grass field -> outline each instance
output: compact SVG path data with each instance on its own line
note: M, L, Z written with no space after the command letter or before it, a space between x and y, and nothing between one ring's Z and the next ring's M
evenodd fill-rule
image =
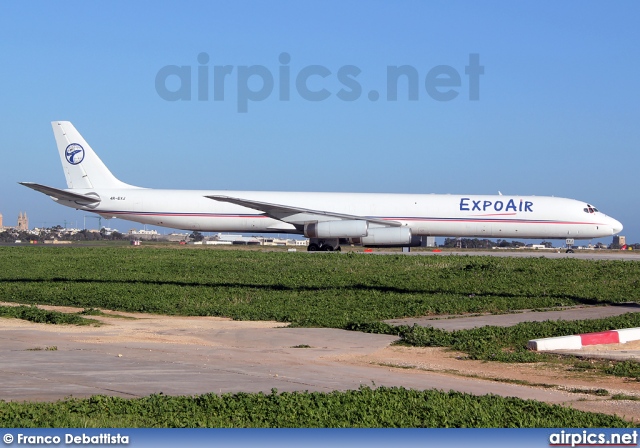
M585 304L608 304L639 300L640 263L620 261L590 261L573 259L515 258L463 256L409 257L401 255L377 256L358 254L320 254L188 249L184 250L122 247L0 247L0 301L77 306L167 314L224 316L246 320L276 320L300 326L332 327L343 328L349 324L374 322L384 319L414 316L508 311Z
M230 428L303 427L513 427L633 427L633 424L615 416L584 412L534 401L488 395L479 397L458 392L422 391L382 387L374 389L363 387L355 391L324 393L296 392L292 393L250 394L242 393L221 395L211 394L189 397L173 397L154 395L140 399L124 399L116 397L96 396L86 399L69 399L52 403L7 403L0 401L0 427L226 427Z
M437 329L413 327L393 328L380 320L416 316L512 311L587 304L610 304L639 301L640 263L621 261L592 261L572 259L516 258L461 256L409 257L403 255L327 254L218 250L205 248L99 247L28 247L0 247L0 301L27 304L69 305L86 309L89 316L94 308L175 315L223 316L244 320L277 320L297 326L346 328L353 330L397 334L404 343L419 346L444 346L467 352L470 358L514 362L538 361L541 355L525 351L526 340L533 338L608 329L623 326L640 326L640 313L594 321L525 323L509 328L487 327L448 333ZM546 405L496 397L463 397L444 393L429 396L432 403L440 403L437 411L428 406L406 420L386 420L381 417L396 414L393 397L404 392L382 388L374 400L368 391L360 391L360 395L320 394L278 394L284 401L260 394L229 396L215 406L238 408L224 421L184 416L200 413L199 406L219 399L210 397L151 397L141 400L124 400L104 397L86 400L68 400L54 404L17 404L0 402L0 426L25 426L24 414L42 426L284 426L504 426L508 423L490 419L493 414L503 420L506 405L515 418L509 425L522 426L578 426L614 426L626 424L567 409L561 411ZM57 323L67 322L57 314L41 314L30 307L0 307L0 315ZM604 365L602 372L640 379L639 363L629 362ZM326 410L332 406L345 406L346 399L360 420L341 420ZM263 412L272 412L270 405L296 410L294 420L269 420ZM152 412L149 403L161 403L166 412ZM444 410L462 406L464 412L456 417ZM325 400L341 404L323 404L322 411L307 411ZM135 419L127 415L137 408L143 417ZM84 414L75 415L68 409L84 409ZM87 323L73 316L68 322ZM381 408L370 407L373 399ZM253 420L245 415L260 415ZM556 420L544 420L548 414ZM74 418L64 420L66 413ZM478 409L491 409L485 414Z

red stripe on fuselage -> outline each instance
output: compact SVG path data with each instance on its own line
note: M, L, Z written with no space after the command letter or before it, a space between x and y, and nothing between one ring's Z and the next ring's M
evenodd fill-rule
M432 218L410 217L363 217L365 218L392 221L427 222L441 222L458 223L491 223L514 224L544 224L567 225L606 225L602 223L562 221L532 220L520 219L500 219L456 218ZM159 212L110 211L91 210L95 213L115 215L149 216L168 217L188 217L219 218L276 219L262 214L226 214L204 213L181 213Z

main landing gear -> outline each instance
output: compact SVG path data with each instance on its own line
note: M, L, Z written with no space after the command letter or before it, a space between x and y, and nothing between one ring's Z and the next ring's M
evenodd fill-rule
M328 252L335 251L339 251L341 250L338 239L325 239L311 238L308 246L307 251L311 252L320 251L324 251Z

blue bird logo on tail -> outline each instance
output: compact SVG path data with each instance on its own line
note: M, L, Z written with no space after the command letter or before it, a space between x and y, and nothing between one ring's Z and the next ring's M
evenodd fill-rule
M76 143L71 143L73 144L68 145L65 151L65 156L67 161L72 165L76 165L82 162L84 158L85 152L82 146Z

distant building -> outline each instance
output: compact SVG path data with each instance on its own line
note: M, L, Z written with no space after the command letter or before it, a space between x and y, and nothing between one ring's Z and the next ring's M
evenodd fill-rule
M0 216L0 229L3 229L3 218L1 213Z
M421 246L424 247L436 247L435 237L431 236L422 236L421 239Z
M244 236L240 234L227 234L219 233L213 236L205 238L205 244L218 244L253 245L276 246L304 246L308 245L308 239L297 239L289 238L287 239L274 237L254 236Z
M29 230L28 219L26 212L21 212L19 213L18 222L18 230L22 231L26 231Z
M217 244L224 243L252 245L257 245L262 242L256 237L248 236L244 236L240 234L225 234L219 233L209 240L216 242Z
M133 239L150 241L148 240L157 240L160 235L156 230L147 230L143 229L137 230L132 228L129 232L129 237Z
M163 239L165 239L168 241L172 242L185 241L189 239L189 234L187 233L171 233L163 236Z
M613 242L612 246L615 247L622 247L626 245L626 237L624 236L617 235L613 237Z

